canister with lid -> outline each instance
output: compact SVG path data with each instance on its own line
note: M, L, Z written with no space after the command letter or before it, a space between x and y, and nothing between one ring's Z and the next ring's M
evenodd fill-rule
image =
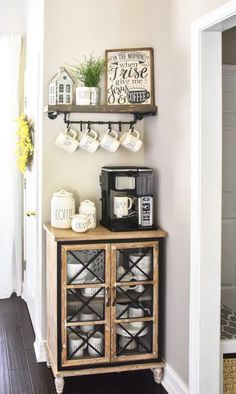
M96 226L96 208L95 203L91 201L88 199L84 200L86 201L81 202L80 206L79 207L79 213L88 215L91 219L92 223L91 228L95 228Z
M56 228L66 229L71 227L72 215L76 214L75 213L75 200L72 192L64 189L54 193L52 198L51 201L51 225Z

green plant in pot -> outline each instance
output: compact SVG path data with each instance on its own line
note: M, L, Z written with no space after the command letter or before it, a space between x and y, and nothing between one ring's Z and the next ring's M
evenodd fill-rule
M100 80L105 68L105 60L100 57L95 57L91 54L88 59L84 56L84 62L78 62L71 66L71 70L74 75L80 82L84 84L84 86L78 86L76 89L76 104L81 105L89 105L87 104L98 105L99 103L99 86Z

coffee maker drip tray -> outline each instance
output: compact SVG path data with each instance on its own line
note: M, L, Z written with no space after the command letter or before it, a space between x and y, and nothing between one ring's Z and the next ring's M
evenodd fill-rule
M139 230L143 231L148 230L156 230L157 228L158 227L154 225L150 226L146 226L146 227L139 225L131 220L127 218L122 219L122 218L118 219L111 220L109 224L107 223L103 223L102 219L101 222L100 220L101 225L105 227L114 232L125 231L135 231Z

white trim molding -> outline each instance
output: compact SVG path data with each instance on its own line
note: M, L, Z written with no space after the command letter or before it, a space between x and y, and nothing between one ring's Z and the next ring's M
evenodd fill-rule
M169 394L187 394L189 393L188 389L186 385L179 376L168 363L167 363L164 369L164 374L162 382L161 382L163 386Z
M41 335L36 335L35 341L34 344L34 349L37 362L45 362L47 361L46 350L46 340L43 340L41 339Z
M236 25L236 1L233 0L196 21L192 23L191 50L191 251L190 274L190 317L189 374L189 393L194 394L201 394L207 390L208 394L220 393L220 367L221 363L220 354L220 299L221 277L221 221L222 173L222 71L221 32Z

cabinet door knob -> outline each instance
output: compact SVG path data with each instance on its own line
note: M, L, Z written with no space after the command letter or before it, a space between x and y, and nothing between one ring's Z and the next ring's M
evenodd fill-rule
M27 211L26 214L27 217L35 217L36 215L36 211Z

